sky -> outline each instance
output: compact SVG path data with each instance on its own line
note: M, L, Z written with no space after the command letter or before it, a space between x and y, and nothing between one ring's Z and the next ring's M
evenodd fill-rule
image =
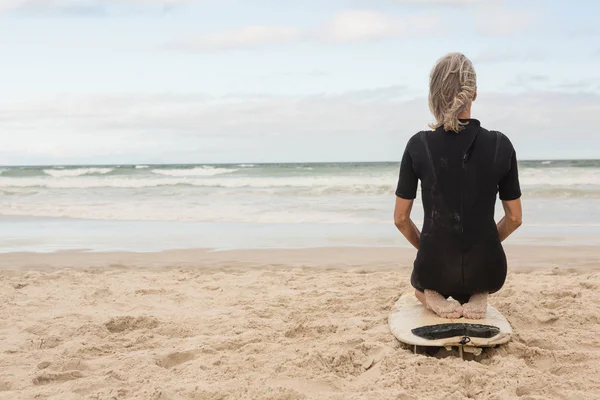
M473 61L478 75L478 96L472 112L485 128L503 131L512 141L520 159L600 158L600 28L595 20L600 13L600 2L593 0L551 1L467 0L0 0L0 165L371 161L398 161L409 138L433 121L427 105L428 75L436 60L448 52L461 51Z

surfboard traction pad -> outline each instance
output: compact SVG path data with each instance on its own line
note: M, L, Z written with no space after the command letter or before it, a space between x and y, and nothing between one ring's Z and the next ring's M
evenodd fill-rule
M415 335L425 339L432 340L450 338L458 336L465 337L491 338L500 333L500 328L494 326L478 324L454 323L443 323L443 324L423 326L412 329L411 332Z
M393 335L401 342L414 346L437 347L493 347L497 345L506 343L511 340L512 329L509 323L502 314L489 304L485 317L481 320L472 320L464 318L456 319L445 319L438 316L431 311L426 309L416 298L412 292L407 292L400 297L394 306L388 320L389 327Z

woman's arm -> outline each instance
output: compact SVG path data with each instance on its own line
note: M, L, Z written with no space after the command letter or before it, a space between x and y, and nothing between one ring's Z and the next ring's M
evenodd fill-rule
M519 197L518 199L506 201L501 201L505 212L505 216L497 223L497 228L499 235L501 243L522 224L522 210L521 201Z
M499 196L501 200L506 215L497 223L497 228L501 242L503 241L522 224L522 219L521 192L518 173L518 164L515 150L506 136L503 136L506 142L511 155L510 160L509 168L507 172L498 183Z
M420 238L420 232L414 223L410 218L410 215L414 200L408 200L400 197L396 197L396 200L394 214L394 221L395 225L408 241L417 249L419 248Z

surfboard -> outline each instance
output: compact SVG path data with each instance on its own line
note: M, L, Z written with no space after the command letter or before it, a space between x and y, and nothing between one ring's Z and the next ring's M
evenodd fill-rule
M408 292L401 295L395 304L388 319L389 328L394 336L400 341L409 345L417 346L450 347L473 347L477 348L490 347L506 343L511 340L512 330L511 325L503 315L489 303L485 318L479 320L473 320L464 318L456 319L444 319L424 307L416 298L413 292Z

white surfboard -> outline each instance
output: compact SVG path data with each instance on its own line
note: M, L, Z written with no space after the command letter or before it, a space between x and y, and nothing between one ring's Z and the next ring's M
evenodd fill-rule
M463 318L457 319L444 319L424 307L416 298L413 292L408 292L403 294L395 304L388 320L390 330L398 340L409 345L418 346L452 347L452 346L491 347L511 341L512 329L509 323L503 315L491 305L489 305L484 319L476 320ZM445 334L439 332L445 330L457 336L439 338L433 338ZM482 333L492 337L476 337Z

